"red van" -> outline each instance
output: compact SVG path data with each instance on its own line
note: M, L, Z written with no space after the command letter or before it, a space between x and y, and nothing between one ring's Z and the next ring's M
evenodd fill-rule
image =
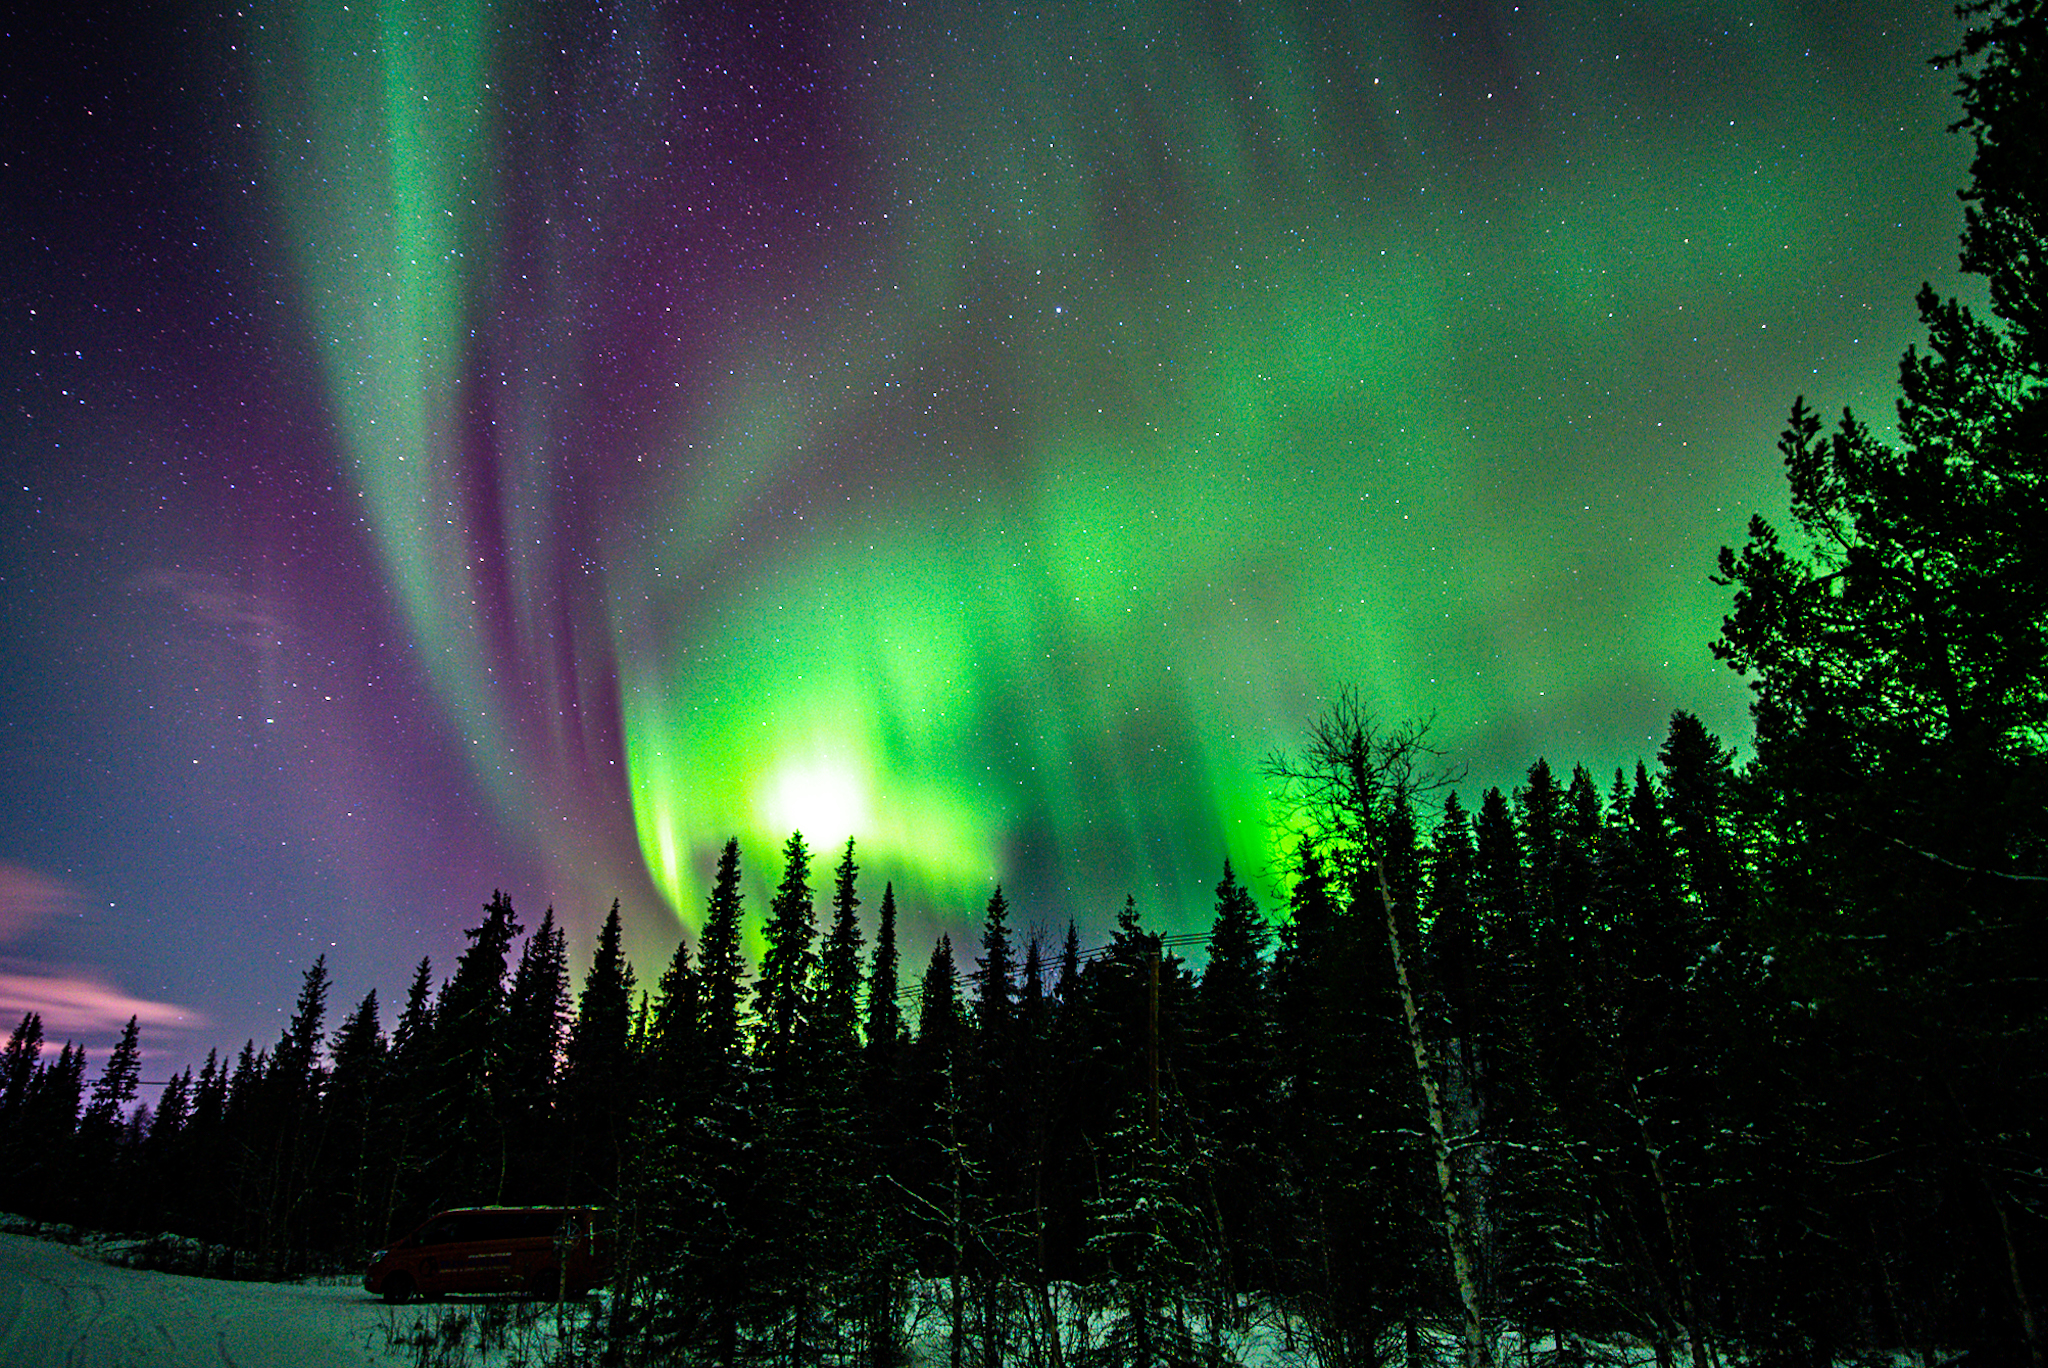
M443 1211L373 1255L364 1278L365 1289L391 1303L403 1303L415 1297L437 1298L452 1293L524 1292L538 1297L580 1296L602 1282L610 1272L610 1252L598 1230L600 1211L595 1208L543 1207L475 1207Z

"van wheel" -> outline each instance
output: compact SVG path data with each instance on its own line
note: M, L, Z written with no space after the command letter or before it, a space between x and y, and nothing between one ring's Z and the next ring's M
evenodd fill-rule
M529 1297L537 1301L552 1302L558 1298L561 1286L559 1269L541 1269L534 1272L529 1276L527 1290Z
M390 1304L403 1304L411 1300L414 1294L414 1284L410 1277L400 1272L386 1278L383 1288L383 1299Z

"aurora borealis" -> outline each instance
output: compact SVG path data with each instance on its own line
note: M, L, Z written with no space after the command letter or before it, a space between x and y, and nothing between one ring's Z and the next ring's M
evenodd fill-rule
M1925 64L1957 31L1945 5L1193 5L713 7L370 2L65 10L7 32L0 352L6 362L0 680L0 1015L50 1003L51 1034L103 1042L135 1006L162 1054L273 1036L301 968L326 952L341 996L394 998L422 953L444 971L494 886L569 922L579 966L614 895L644 973L697 918L716 847L737 833L758 891L791 828L829 860L854 835L870 903L895 879L912 963L932 929L967 924L1000 879L1021 926L1101 928L1130 891L1155 925L1199 930L1224 855L1255 877L1269 862L1261 766L1346 682L1389 718L1427 715L1470 785L1510 784L1537 754L1605 774L1653 751L1675 706L1742 740L1744 692L1707 652L1724 606L1712 552L1783 501L1773 440L1795 393L1881 421L1921 280L1952 289L1962 163L1945 76Z

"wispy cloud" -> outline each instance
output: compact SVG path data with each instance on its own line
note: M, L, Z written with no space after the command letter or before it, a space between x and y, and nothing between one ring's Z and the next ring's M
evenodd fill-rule
M91 978L0 972L0 1021L11 1022L30 1012L41 1013L46 1038L99 1038L117 1032L132 1015L143 1028L189 1027L206 1024L204 1016L181 1006L134 997Z
M240 588L218 575L157 567L129 578L127 588L134 593L170 595L192 617L202 622L227 629L230 633L252 645L276 645L282 643L287 634L286 618L261 596Z
M0 949L8 952L0 957L0 1033L29 1012L41 1013L46 1039L98 1041L112 1037L132 1015L143 1028L178 1029L208 1025L206 1016L189 1007L132 996L98 975L69 966L58 967L39 962L31 949L34 931L61 917L78 915L90 902L81 891L52 876L18 865L0 862Z
M10 944L34 928L60 915L76 910L80 900L74 890L62 882L21 866L0 862L0 945Z

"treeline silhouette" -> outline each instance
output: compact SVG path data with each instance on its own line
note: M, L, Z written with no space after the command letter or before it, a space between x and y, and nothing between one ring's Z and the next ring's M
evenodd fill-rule
M1381 734L1342 706L1279 776L1302 801L1285 917L1275 927L1226 863L1199 973L1127 903L1106 947L1019 937L1000 888L965 958L943 937L912 981L900 970L891 887L866 919L852 841L820 890L802 837L784 845L758 973L743 968L740 847L724 847L700 936L643 992L622 954L616 903L576 991L552 910L526 935L508 898L494 895L445 981L423 960L388 1036L373 991L328 1032L325 959L306 971L295 1012L278 1041L170 1080L154 1110L136 1104L133 1025L88 1095L77 1049L38 1062L39 1019L25 1018L6 1048L0 1103L6 1199L16 1210L125 1228L177 1230L240 1251L239 1272L267 1276L352 1259L438 1208L481 1203L600 1203L612 1214L623 1254L611 1321L622 1340L689 1360L896 1363L913 1286L939 1279L956 1340L982 1364L1046 1360L1078 1295L1103 1323L1096 1352L1118 1363L1203 1361L1207 1336L1282 1310L1305 1352L1328 1364L1426 1360L1461 1310L1446 1228L1461 1227L1481 1316L1580 1362L1621 1339L1649 1343L1662 1363L1714 1364L1717 1354L1820 1364L1857 1347L2023 1346L2014 1304L2042 1251L2031 1179L1992 1176L1981 1144L2030 1118L1964 1062L1918 1085L1970 1090L1951 1105L1982 1139L1922 1116L1876 1121L1872 1092L1896 1096L1898 1058L1850 1035L1774 965L1765 852L1777 846L1723 746L1687 713L1675 715L1654 772L1561 778L1540 759L1512 795L1489 789L1471 814L1453 792L1419 815L1414 733ZM1418 1068L1430 1071L1448 1136L1455 1211L1441 1203ZM1352 778L1345 757L1381 764L1354 810L1313 783Z

